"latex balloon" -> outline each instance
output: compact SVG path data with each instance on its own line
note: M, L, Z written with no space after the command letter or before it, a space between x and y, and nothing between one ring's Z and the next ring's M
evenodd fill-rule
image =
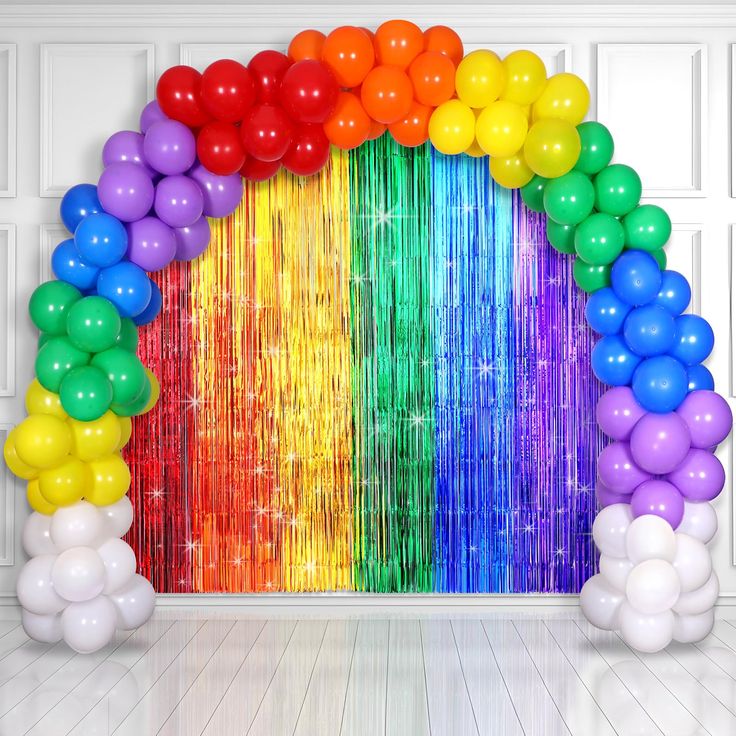
M292 139L293 127L289 118L281 108L272 104L258 104L251 111L240 128L240 134L244 150L249 155L261 161L274 162L280 160L288 149ZM338 108L341 98L347 93L341 93L338 99ZM333 115L338 114L336 109Z
M688 501L710 501L717 497L725 485L725 472L721 463L713 454L706 450L698 449L691 449L685 459L677 468L667 475L666 479L675 485Z
M267 180L276 175L281 168L281 161L269 162L263 162L252 157L246 157L246 161L240 171L241 175L246 179L258 182Z
M594 266L601 266L611 264L616 260L623 250L624 246L624 231L620 223L610 215L597 212L586 217L577 227L574 238L576 252L581 259Z
M50 520L50 538L57 552L81 546L89 547L93 545L104 529L104 520L97 507L85 501L81 501L72 505L59 509Z
M714 346L714 333L709 323L700 316L691 314L684 314L675 318L675 335L674 346L669 353L686 366L693 366L705 360L710 354Z
M127 234L124 225L116 218L104 213L90 215L77 227L74 240L79 256L84 262L98 268L107 267L117 263L125 255L128 244Z
M243 188L242 177L237 173L227 176L216 175L198 163L187 173L199 186L203 195L203 215L210 217L225 217L231 214L241 202L243 195ZM174 240L176 247L176 236Z
M34 511L26 520L23 526L21 538L23 549L29 557L34 557L40 555L53 555L59 552L51 537L50 528L53 517Z
M511 189L517 189L529 183L534 175L533 171L529 168L522 154L516 153L506 157L494 157L489 159L489 166L491 175L496 182L502 186ZM481 148L481 153L484 153Z
M653 300L660 291L662 284L662 276L659 267L651 254L637 250L624 251L616 260L611 270L611 284L614 291L621 300L633 306L640 306Z
M173 229L157 218L148 216L127 225L128 238L128 247L127 256L130 261L148 272L154 272L165 268L174 258L176 251L176 240Z
M283 75L292 63L286 55L273 50L264 50L254 55L248 65L254 84L257 103L276 104Z
M647 560L657 559L672 563L676 554L676 540L675 533L669 523L664 519L656 515L645 515L637 518L632 521L627 531L625 540L626 548L626 555L631 562L636 565Z
M594 180L596 200L595 205L597 210L616 216L625 215L634 209L639 202L642 191L641 177L630 167L622 164L614 164L608 166L599 172Z
M8 468L15 476L28 480L35 479L38 475L38 469L22 461L18 456L15 444L15 429L9 432L3 447L3 458Z
M118 502L125 494L130 486L131 478L129 468L123 459L118 454L113 454L88 463L92 478L92 485L90 490L86 495L86 499L97 506L106 506Z
M676 615L675 618L673 632L673 639L678 642L685 643L693 643L703 640L713 629L715 618L715 612L713 608L702 613L693 615Z
M600 573L606 582L617 590L621 591L625 591L627 578L633 567L632 563L625 558L614 557L607 555L600 555L599 564Z
M285 73L281 83L279 100L287 114L297 122L306 123L324 123L334 110L339 90L338 82L326 64L315 60L304 60L294 63Z
M374 44L376 51L377 64L388 65L402 69L406 69L411 63L424 49L424 37L420 28L415 24L405 20L390 20L380 24L375 33Z
M202 74L200 86L200 97L202 106L207 113L217 120L235 124L243 119L254 102L256 94L254 81L250 71L237 61L230 59L220 59L210 64ZM166 174L173 173L182 173L184 170L177 172L161 172Z
M474 141L476 119L470 107L459 100L453 100L446 102L435 109L430 118L428 130L430 139L434 147L443 154L454 155L464 152Z
M87 352L98 352L114 346L121 329L121 319L114 305L107 299L97 296L87 296L74 303L69 311L67 319L67 333L72 344L80 350Z
M521 194L523 202L528 209L537 212L545 212L544 207L543 198L545 187L549 180L545 178L535 174L531 180L526 185L521 188Z
M581 150L574 169L590 176L596 174L608 165L613 157L614 145L613 138L608 129L600 123L593 121L587 121L578 125L577 129L581 143Z
M592 212L594 197L593 185L587 176L576 171L572 171L560 177L549 181L544 190L543 201L545 210L549 218L560 224L575 225L586 220ZM597 232L599 238L601 233Z
M598 401L596 409L596 418L601 430L611 438L615 440L624 441L628 440L634 428L638 422L646 413L645 409L638 403L630 387L626 386L621 386L608 389Z
M59 393L62 404L66 412L74 419L86 422L93 421L100 418L110 407L113 395L112 386L103 372L92 366L82 366L70 370L61 381Z
M644 614L657 614L670 610L677 600L680 594L680 580L672 564L660 559L651 559L642 562L634 566L627 578L626 589L626 597L630 606Z
M631 500L631 494L627 493L617 493L609 489L598 479L596 482L596 499L601 508L604 508L616 504L624 504L629 505Z
M399 68L391 66L377 66L370 71L361 85L360 97L363 108L372 119L387 125L402 119L408 114L412 104L413 92L411 81L408 75Z
M203 126L197 136L196 150L198 159L208 170L217 175L226 176L234 174L239 171L245 160L245 153L238 128L231 123L220 121L214 121ZM192 224L193 220L183 224L174 224L173 227L183 227L187 224ZM159 186L157 187L156 196L158 205Z
M576 75L564 72L553 75L549 78L542 92L532 107L532 117L535 122L541 119L559 118L575 126L581 122L587 113L590 101L590 95L586 84Z
M202 254L206 249L210 241L211 233L209 223L205 216L202 216L191 225L181 228L174 228L176 243L176 260L187 261L192 260ZM277 169L280 165L280 162L276 162ZM248 165L247 161L244 167Z
M71 419L68 423L72 438L71 451L74 456L85 462L109 455L117 450L122 437L121 423L112 411L108 411L95 421L78 421Z
M455 65L447 55L434 51L427 51L418 55L409 66L408 73L411 80L416 101L427 106L436 107L453 97L455 90Z
M119 590L110 595L109 599L114 606L117 614L117 624L121 629L128 630L139 627L149 619L153 612L155 601L155 594L151 585L146 579L136 573L131 580Z
M51 614L39 615L22 608L21 611L21 624L27 636L38 642L53 644L57 643L62 639L61 618L59 614Z
M80 257L72 237L59 243L54 250L51 257L51 265L54 275L62 282L66 282L80 290L86 291L94 288L99 272L99 268L85 262Z
M110 538L98 547L97 551L104 564L105 570L105 584L102 592L109 595L120 589L132 580L136 567L136 561L135 554L130 546L121 539L117 538Z
M57 510L57 506L50 503L41 495L38 480L37 479L28 481L27 486L26 497L30 507L39 513L45 515L51 515Z
M61 623L64 640L69 647L82 654L94 652L105 646L113 637L116 624L116 612L113 603L103 594L91 600L70 604L61 615Z
M542 60L533 52L525 50L518 50L512 52L504 58L503 63L506 74L506 84L500 98L520 105L529 105L535 102L541 95L547 83L546 69Z
M673 608L674 613L682 615L693 615L707 612L716 604L720 589L718 578L714 570L712 571L706 583L697 589L681 594Z
M149 176L154 176L155 172L146 161L144 153L144 136L139 132L123 130L113 134L106 142L103 148L102 159L105 167L113 163L122 162L133 163L143 168Z
M361 84L367 74L373 67L375 59L375 54L371 38L359 28L352 26L340 26L329 33L322 46L321 60L327 65L341 87L348 88L356 87Z
M706 584L712 573L712 561L710 553L705 545L700 541L686 534L676 533L676 553L672 564L679 578L682 592L689 593L696 590Z
M139 358L134 354L119 347L114 347L93 356L91 365L100 370L108 379L112 387L112 401L116 404L127 404L139 397L143 388L145 379L145 371Z
M147 172L134 163L122 162L111 164L105 168L98 182L98 197L106 213L115 218L124 222L131 222L139 219L148 213L153 203L154 186ZM75 241L80 248L75 231ZM84 225L88 217L79 226Z
M70 233L74 233L77 227L84 218L91 214L101 212L102 208L97 195L97 187L92 184L79 184L72 187L65 193L60 206L60 214L62 222Z
M655 475L663 475L672 471L685 459L690 448L691 439L687 424L678 414L671 412L658 414L648 413L639 420L631 433L630 445L633 458L642 469Z
M114 450L114 452L118 452L124 448L128 443L132 434L132 422L129 417L117 416L117 420L121 431L121 438Z
M527 163L534 172L546 178L554 178L559 177L571 170L576 162L580 152L580 138L574 126L570 123L564 120L552 118L543 118L534 123L529 130L524 145L524 153Z
M67 414L63 408L58 394L47 390L35 378L29 385L25 397L25 406L28 414L46 414L51 415L63 420L67 418Z
M655 304L652 303L632 309L626 318L623 330L624 337L629 347L637 354L646 357L667 353L673 347L675 340L675 321L671 314L664 308Z
M197 128L202 126L210 120L210 116L203 107L200 95L201 83L201 74L192 67L180 65L167 69L158 80L156 91L156 98L163 113L168 117L179 121L192 128Z
M343 150L349 150L361 145L367 138L370 131L371 123L370 119L357 96L348 92L339 92L336 105L332 114L324 124L324 132L331 144Z
M478 143L485 152L492 156L505 157L517 153L523 146L528 130L528 121L520 106L514 103L503 100L498 100L490 104L481 111L477 118L475 129L475 136Z
M53 336L66 334L66 322L69 310L82 296L80 291L73 286L62 281L49 281L43 283L34 290L29 301L29 311L31 319L36 327L43 332Z
M624 217L623 222L627 247L648 251L654 251L664 246L669 239L672 228L671 220L663 209L655 205L647 204L635 207Z
M655 614L645 614L634 609L628 602L624 601L621 606L619 613L621 635L626 643L641 652L653 653L662 650L671 642L674 631L674 615L670 610Z
M139 120L139 126L141 133L145 135L146 131L155 123L167 119L166 115L161 109L157 101L153 100L146 105L142 111Z
M282 160L282 165L291 173L302 176L310 176L320 171L326 164L329 157L330 145L321 125L306 124L300 126L296 129L290 146Z
M591 328L601 335L614 335L621 331L627 316L631 312L631 307L618 298L610 287L605 287L592 294L588 300L585 310L586 319Z
M636 488L631 498L631 504L632 512L635 518L649 514L657 515L664 519L675 529L681 521L684 511L684 504L683 497L675 486L665 481L655 479L646 481Z
M663 248L661 248L650 252L653 258L654 258L661 272L667 268L667 256Z
M691 294L690 286L686 278L680 272L664 270L661 275L661 285L660 290L654 299L656 303L664 308L674 316L678 316L686 309L690 302Z
M40 555L32 558L21 568L16 585L16 590L19 602L22 607L32 613L39 615L55 614L63 610L68 603L55 589L52 580L52 571L57 555Z
M439 25L428 28L424 32L424 50L442 53L450 58L455 66L459 65L464 55L464 50L462 41L457 33L446 26Z
M131 318L140 314L147 306L151 298L151 283L145 272L138 266L125 260L101 271L97 283L97 290L99 295L108 299L114 304L121 316ZM44 349L48 348L48 344Z
M614 442L603 449L599 455L597 465L599 478L607 488L616 493L631 494L639 485L652 478L651 474L640 467L634 459L628 443L622 442Z
M580 593L580 605L584 615L593 625L605 630L615 630L618 626L618 616L620 607L624 601L624 597L621 591L614 588L600 575L595 575L586 581Z
M431 107L413 101L408 113L404 119L389 124L388 129L393 138L401 145L405 147L416 147L425 143L428 138L428 131L429 121L433 111Z
M190 227L203 215L204 200L202 191L195 181L185 175L177 175L163 178L156 187L154 204L156 215L165 223L174 228ZM215 173L221 172L210 169ZM205 166L209 167L207 163L203 162Z
M69 453L71 446L71 436L66 423L55 416L38 414L30 416L23 420L13 431L13 440L15 451L20 461L31 467L41 469L52 468L59 465Z
M641 360L640 356L631 351L619 334L603 336L595 345L591 354L591 366L596 377L603 383L613 386L622 386L630 384L635 371Z
M148 399L140 413L140 415L144 414L151 410L157 404L160 394L160 385L158 380L154 373L146 367L144 369L151 388Z
M592 529L593 539L599 551L603 554L615 557L626 557L626 548L625 544L626 534L633 520L629 504L622 503L608 506L602 510L595 518Z
M732 426L732 412L726 400L712 391L706 390L697 390L690 393L677 410L677 414L682 418L688 427L691 438L691 443L694 448L709 449L716 446L727 438Z
M157 171L165 175L182 174L194 164L196 153L196 144L194 135L186 125L175 120L165 120L155 123L150 127L145 135L143 143L143 152L147 163Z
M466 55L459 64L456 71L455 84L457 95L460 100L471 108L485 108L500 97L506 85L507 77L506 69L498 56L490 50L477 50Z
M684 367L680 362L669 356L664 355L645 359L636 368L631 381L632 389L638 402L648 411L660 413L671 412L678 408L687 394L687 375Z
M68 456L54 467L43 470L39 475L38 481L40 494L47 502L57 506L67 506L78 502L90 489L90 476L88 467L74 456Z
M292 63L307 59L313 60L317 60L321 59L323 45L326 38L325 34L313 29L307 29L299 33L293 38L288 47L288 57Z
M702 502L690 501L685 498L684 505L684 510L682 522L678 525L677 532L687 534L699 540L705 544L709 543L715 535L718 528L718 524L716 512L712 504L704 501Z
M126 404L112 404L112 410L119 416L137 416L143 414L148 408L152 393L152 385L146 376L144 383L143 392L133 401Z
M710 371L702 365L696 365L687 368L688 391L703 390L713 390L715 386L714 380Z
M120 538L124 536L129 530L132 524L133 518L133 510L131 502L127 496L123 496L120 500L110 505L99 507L98 510L104 521L105 527L111 536Z
M154 320L158 315L162 308L163 298L160 289L156 283L149 279L149 284L151 291L151 296L148 303L142 312L133 317L134 324L140 326L148 324Z

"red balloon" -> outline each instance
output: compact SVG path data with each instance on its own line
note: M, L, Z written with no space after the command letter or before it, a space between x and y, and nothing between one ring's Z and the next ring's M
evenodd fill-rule
M292 118L302 123L323 123L330 115L334 109L337 99L339 88L336 79L325 64L319 61L308 59L293 64L285 73L282 80L280 94L280 100L283 107Z
M156 92L156 98L162 110L168 117L181 122L190 127L200 127L209 121L211 117L203 107L200 95L201 74L191 66L179 65L170 68L163 73L158 82Z
M220 121L214 121L204 126L200 131L197 137L197 155L203 166L213 173L219 175L230 175L240 170L245 160L245 153L243 149L238 130L233 124Z
M282 158L290 145L292 137L292 122L281 108L270 104L260 104L254 107L241 125L240 132L241 139L245 152L256 159L269 162L276 161Z
M242 120L255 101L255 87L251 74L247 68L238 62L231 59L223 59L214 62L207 67L202 75L200 91L202 104L206 111L218 120L233 123Z
M260 182L272 178L281 168L281 161L267 162L263 161L247 156L244 164L240 170L241 175L248 180Z
M256 92L256 101L264 103L277 103L281 83L283 76L292 63L287 56L279 52L271 50L265 50L256 54L248 64L248 68L254 80Z
M309 176L316 173L322 169L329 158L330 144L321 125L317 124L305 124L298 127L295 132L290 147L282 159L282 163L286 169L295 174L303 176Z

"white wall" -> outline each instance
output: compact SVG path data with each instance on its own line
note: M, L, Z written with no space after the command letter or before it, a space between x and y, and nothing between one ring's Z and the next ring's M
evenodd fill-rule
M97 181L102 144L113 131L136 126L139 109L152 97L155 80L162 71L179 61L202 67L213 59L231 55L244 61L261 48L283 49L294 32L311 26L325 30L346 23L374 26L389 17L409 17L424 27L441 22L457 28L470 48L489 47L504 53L521 46L538 51L552 71L571 70L584 78L592 90L592 115L613 129L619 161L632 164L643 175L646 200L666 207L676 225L669 249L670 264L690 277L694 288L693 309L714 324L717 342L709 364L719 390L736 403L734 388L731 251L736 213L732 119L736 10L731 3L718 4L585 6L580 4L466 5L280 5L133 5L117 2L93 5L0 5L0 438L24 416L23 395L33 372L36 338L25 307L34 287L49 276L49 254L64 232L58 218L58 200L68 186L81 181ZM0 472L0 595L11 593L23 557L18 538L27 510L23 485L2 468ZM721 526L713 551L724 594L736 597L732 480L717 503ZM718 453L732 477L731 442Z

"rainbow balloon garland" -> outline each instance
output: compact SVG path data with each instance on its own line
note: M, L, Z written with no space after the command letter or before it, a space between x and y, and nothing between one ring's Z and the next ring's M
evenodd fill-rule
M3 453L10 470L27 481L31 513L22 534L30 558L17 580L23 625L30 637L90 652L106 645L118 627L139 627L154 611L153 586L136 571L136 546L141 569L162 589L178 591L578 591L587 618L644 652L703 638L711 629L718 585L706 545L717 529L712 501L725 485L725 472L713 452L731 431L731 412L703 364L714 344L707 321L684 312L691 298L688 282L665 265L671 221L660 207L640 204L641 182L633 168L614 163L611 133L600 123L584 122L590 97L583 81L568 73L550 76L532 52L515 51L502 60L486 49L466 54L453 30L394 20L372 31L351 27L298 33L286 54L261 51L245 66L231 59L214 62L202 74L184 65L165 71L136 131L120 131L107 140L99 183L74 186L61 201L61 218L73 236L57 246L51 261L57 280L40 285L30 300L31 319L41 332L35 378L25 398L29 416L9 434ZM599 447L586 416L595 401L598 426L612 441L597 456L597 481L588 476ZM590 342L582 317L600 336L589 358L596 378L611 388L602 395L585 368ZM591 532L601 558L599 575L588 531L594 482L601 507ZM125 454L134 470L133 499L148 521L135 523ZM132 433L131 417L149 414L147 433ZM564 382L546 368L564 364Z

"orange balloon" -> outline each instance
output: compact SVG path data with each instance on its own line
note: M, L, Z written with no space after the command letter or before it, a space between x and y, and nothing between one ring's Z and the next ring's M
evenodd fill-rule
M373 67L375 59L375 54L372 41L364 31L359 28L350 26L344 26L335 29L327 36L322 47L322 61L329 66L341 87L353 87L361 84L364 78Z
M324 44L326 36L317 30L309 29L296 34L290 43L288 49L287 54L290 59L295 62L307 59L316 60L321 60L323 44Z
M429 120L433 111L432 107L420 103L416 101L412 101L412 105L406 117L388 126L389 131L397 143L406 147L415 147L421 145L427 141Z
M413 97L413 91L411 81L405 72L394 66L378 66L369 72L361 87L361 100L364 108L370 117L379 122L387 124L400 120L406 116L410 110Z
M372 30L366 27L357 27L362 31L368 36L372 44L374 41L375 35Z
M435 51L443 54L449 57L455 66L459 64L464 55L464 49L463 44L458 34L449 27L439 25L428 28L424 33L424 49L427 51Z
M337 102L333 113L324 124L324 131L330 143L343 150L348 150L359 146L367 139L371 126L371 120L363 108L358 98L350 92L341 92L338 96Z
M388 65L397 67L402 70L407 68L415 58L424 50L424 39L421 29L415 24L405 20L390 20L380 25L376 31L374 41L378 63L382 65Z
M387 125L371 119L371 127L368 135L366 140L375 140L382 136L387 130Z
M450 99L455 91L455 67L449 57L436 51L429 51L422 53L414 59L409 68L408 73L413 85L416 100L424 105L435 107Z

